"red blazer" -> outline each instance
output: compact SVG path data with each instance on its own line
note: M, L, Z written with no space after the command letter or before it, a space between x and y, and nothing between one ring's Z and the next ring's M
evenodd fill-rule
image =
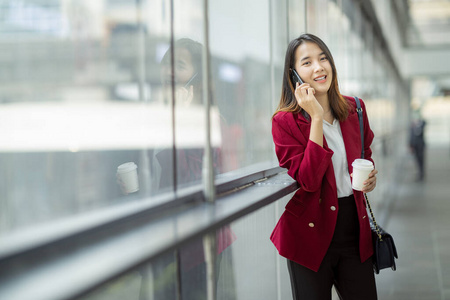
M272 120L272 133L276 152L280 166L288 169L288 174L299 183L300 187L286 206L285 210L273 231L270 238L281 255L317 272L330 245L334 232L339 209L335 176L331 159L333 152L327 145L325 138L323 147L309 140L310 128L310 122L301 113L278 112ZM346 151L349 173L353 173L351 163L356 159L361 157L361 146L360 129L355 100L353 98L344 96L350 104L349 116L340 124ZM362 192L354 192L360 227L359 244L361 263L371 257L373 253L370 226L366 210L365 202ZM370 148L374 135L370 128L364 104L361 100L361 105L363 110L365 158L371 160L372 153Z

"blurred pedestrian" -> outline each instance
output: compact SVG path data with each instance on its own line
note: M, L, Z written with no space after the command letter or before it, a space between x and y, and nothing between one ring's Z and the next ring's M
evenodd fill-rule
M421 115L420 110L414 111L412 121L410 127L410 134L409 143L410 149L414 156L416 161L419 172L417 179L419 181L423 181L425 177L425 150L426 146L425 141L424 134L426 122Z

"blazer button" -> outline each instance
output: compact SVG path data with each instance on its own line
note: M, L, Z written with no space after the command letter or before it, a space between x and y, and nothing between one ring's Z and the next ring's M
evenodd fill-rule
M309 223L309 227L311 227L311 228L315 226L314 223Z
M331 206L330 208L333 212L334 210L335 212L336 208L335 206Z

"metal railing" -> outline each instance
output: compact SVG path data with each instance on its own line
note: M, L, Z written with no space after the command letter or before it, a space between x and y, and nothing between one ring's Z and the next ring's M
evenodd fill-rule
M21 232L20 235L6 236L0 240L0 299L19 299L48 300L75 299L116 278L141 265L151 262L161 255L177 249L196 239L204 237L218 229L271 203L284 196L295 191L298 187L297 183L288 176L283 169L278 167L248 173L238 178L218 180L217 186L217 204L205 201L201 186L193 187L155 198L141 200L72 218L59 222ZM208 274L214 282L213 267Z

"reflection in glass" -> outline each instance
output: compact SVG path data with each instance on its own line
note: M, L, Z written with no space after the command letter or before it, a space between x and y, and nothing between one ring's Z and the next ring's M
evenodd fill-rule
M206 266L202 238L193 241L175 251L167 253L159 257L149 264L141 266L123 276L104 285L79 299L86 300L99 300L103 299L114 300L130 299L151 300L181 299L186 300L206 300L207 293L206 286ZM230 247L236 238L229 225L216 231L216 244L217 248L216 269L217 299L236 300L236 287L233 260L232 247ZM176 295L180 294L181 298Z
M267 31L270 27L269 2L256 0L248 1L243 5L239 0L227 1L214 0L209 3L210 19L210 48L212 64L213 95L221 116L222 146L221 150L222 160L222 168L216 167L216 173L234 171L256 163L268 161L273 158L272 143L270 139L270 118L272 110L271 103L272 88L271 81L270 50L270 36Z
M202 177L203 161L205 142L205 110L203 104L203 74L202 63L203 45L189 38L184 38L175 41L174 46L167 51L162 60L161 74L163 98L166 103L172 107L172 103L167 103L174 96L175 101L174 116L175 133L174 140L176 150L176 174L171 163L174 149L156 149L154 156L159 168L159 188L165 188L172 185L175 178L178 187L201 183ZM211 113L212 123L212 143L214 148L213 157L216 165L220 165L220 122L217 107L212 103ZM173 67L171 64L173 55Z
M4 167L0 171L3 199L1 214L0 233L124 202L173 190L175 173L178 185L183 186L200 183L204 142L204 112L202 104L201 44L182 40L176 43L174 52L170 48L170 1L105 1L103 5L90 1L54 1L38 5L32 1L22 1L21 6L12 2L1 4L8 17L0 21L0 41L14 57L4 58L5 85L0 90L2 125L0 143L0 161ZM121 177L117 177L117 167L125 163L134 163L137 167L139 191L130 193ZM191 14L202 8L201 1L191 1L192 7L180 14L180 18L193 20L191 29L196 32L202 31L202 14ZM218 146L220 142L220 131L214 130L214 143ZM219 119L216 112L213 125L219 129ZM172 70L172 54L174 79L166 70ZM194 70L187 78L182 77Z

